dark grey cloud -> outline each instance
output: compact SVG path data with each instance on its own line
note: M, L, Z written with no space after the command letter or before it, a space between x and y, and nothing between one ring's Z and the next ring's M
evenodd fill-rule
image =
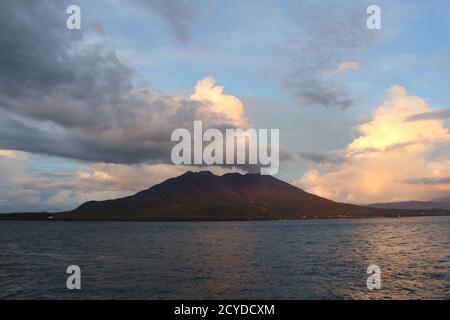
M404 181L404 182L409 184L428 185L433 185L450 184L450 177L437 178L433 178L423 177L425 178L409 179Z
M205 122L228 125L227 120L216 114L210 115L199 114L200 103L168 96L153 88L135 86L137 78L134 71L118 59L114 51L84 40L83 30L67 30L66 25L66 8L73 1L22 1L2 0L0 7L0 148L33 152L90 161L121 163L157 163L170 161L171 133L175 128L190 128L194 120L202 120L206 116Z
M363 155L367 154L385 152L389 152L401 150L407 148L411 146L422 145L427 143L431 143L434 141L430 141L423 139L424 140L416 141L411 141L393 144L389 146L382 148L369 147L367 148L360 148L356 150L352 150L351 153L352 156L357 155Z
M376 34L366 28L366 9L368 5L365 1L356 4L339 1L330 1L312 2L300 1L292 10L293 17L298 20L299 29L297 33L290 36L289 41L284 48L293 58L286 65L286 74L284 80L284 86L288 89L305 105L337 109L345 109L355 104L355 98L350 93L349 89L340 83L339 65L344 62L352 62L357 56L359 50L370 45Z
M408 118L406 121L412 121L433 120L443 120L450 119L450 108L445 108L447 109L443 109L414 115Z
M316 163L323 164L339 164L344 162L345 161L345 157L343 156L341 152L337 151L326 152L314 151L299 151L299 156L303 159Z
M190 40L190 32L197 12L199 8L197 1L181 0L122 0L124 1L138 6L139 9L143 9L159 15L163 17L179 42L184 45L188 44Z

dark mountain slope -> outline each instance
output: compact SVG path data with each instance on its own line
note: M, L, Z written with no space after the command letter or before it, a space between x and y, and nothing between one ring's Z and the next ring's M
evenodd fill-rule
M129 197L113 200L86 203L70 213L64 215L69 218L84 219L107 219L194 220L264 219L281 219L339 217L346 216L361 217L371 215L376 215L377 211L373 209L351 205L337 203L308 193L287 183L270 176L265 176L254 174L241 175L237 173L218 176L206 171L197 173L188 172L178 177L170 179L158 185Z
M66 220L143 220L151 221L174 220L247 220L291 219L322 218L342 218L387 217L429 215L446 215L449 211L437 210L422 211L406 210L378 209L348 204L339 203L313 195L271 176L264 176L256 174L241 175L236 173L217 176L207 171L195 173L188 172L178 177L169 179L148 189L128 197L104 201L91 201L84 204L72 211L60 213L45 213L0 215L0 219L21 220L36 220L43 219Z

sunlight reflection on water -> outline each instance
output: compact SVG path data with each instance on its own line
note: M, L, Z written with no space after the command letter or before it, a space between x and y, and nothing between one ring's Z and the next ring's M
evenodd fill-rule
M424 218L250 222L161 222L157 223L141 222L0 222L0 298L7 299L23 298L106 299L301 299L411 299L450 298L450 217L428 217ZM73 263L82 268L82 291L67 291L65 268ZM373 263L379 265L382 272L382 290L369 291L366 287L366 268Z

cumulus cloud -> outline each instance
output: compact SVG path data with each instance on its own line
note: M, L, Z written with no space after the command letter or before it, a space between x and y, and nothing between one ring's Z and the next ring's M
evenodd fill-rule
M0 212L46 210L50 211L69 210L87 200L100 200L129 195L188 170L211 170L217 173L239 169L233 168L203 167L193 168L172 166L170 156L173 144L170 140L172 131L177 128L192 129L194 120L203 120L204 128L211 127L224 128L248 127L244 106L238 98L225 93L224 88L217 85L211 76L198 81L190 97L169 95L149 85L136 85L140 81L135 72L118 58L114 50L104 48L89 34L89 30L71 31L65 27L65 10L71 1L19 1L5 0L0 2L0 109ZM76 172L54 171L50 172L38 171L29 166L29 153L79 160L78 166L87 168ZM176 0L168 7L175 8ZM185 26L180 21L180 28ZM180 42L185 37L181 34ZM163 7L162 1L158 6Z
M393 85L386 93L383 103L374 110L370 121L359 126L360 136L353 140L343 152L346 160L337 164L326 172L311 170L294 183L316 194L341 201L360 203L367 203L410 200L426 200L450 194L450 184L447 179L449 172L450 156L445 154L436 157L432 157L433 152L444 142L450 141L450 136L442 121L437 120L419 121L410 122L404 120L414 115L433 111L421 97L409 95L403 87Z
M119 60L113 50L105 49L101 45L84 40L83 30L73 31L65 29L65 9L69 1L33 1L21 2L6 0L0 2L0 119L0 148L32 152L96 162L121 163L169 163L171 149L170 134L176 128L190 128L194 120L202 120L209 126L233 127L245 123L243 107L237 98L223 94L223 88L214 86L213 78L207 78L199 83L192 99L168 95L152 87L135 85L138 79L133 70ZM39 28L35 25L38 16Z
M28 154L21 152L15 152L15 158L5 157L0 156L0 164L3 168L0 172L0 178L2 182L0 186L0 212L60 211L73 209L86 201L95 200L102 200L125 196L129 195L183 172L183 168L164 164L150 165L126 165L104 164L92 164L77 172L45 172L33 170L27 163Z
M202 167L178 166L167 164L141 164L131 165L123 164L89 163L77 171L40 171L32 168L29 164L29 154L10 150L0 150L0 196L0 213L13 212L58 211L72 210L87 201L96 200L103 200L127 196L148 188L169 178L180 175L187 170L195 171L204 170L209 170L217 174L233 171L243 172L237 168L231 169L216 167Z
M285 48L293 58L288 61L283 85L289 90L304 104L308 106L338 109L345 109L354 105L355 99L344 85L340 84L340 76L344 70L356 69L359 65L355 62L347 62L358 54L359 50L371 44L375 37L375 33L367 29L365 11L368 6L363 3L357 4L332 1L313 3L302 1L292 11L299 23L298 32L290 37L289 42ZM336 73L336 68L341 71Z
M195 93L189 97L191 100L203 103L198 111L200 115L210 115L210 114L222 116L230 122L233 125L238 128L244 128L248 127L248 120L245 115L244 111L244 107L241 101L234 96L226 95L224 93L224 88L221 86L215 86L215 80L211 77L207 77L202 80L198 81L195 89Z
M0 150L0 199L0 212L7 211L15 211L15 209L32 209L38 200L39 198L39 189L36 190L18 187L22 181L26 181L29 177L30 172L25 163L26 158L26 154L7 150Z

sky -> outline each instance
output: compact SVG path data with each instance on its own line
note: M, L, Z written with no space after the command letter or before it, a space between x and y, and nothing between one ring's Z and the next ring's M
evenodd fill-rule
M218 175L231 171L245 172L245 168L176 166L171 163L171 132L177 128L191 128L194 120L201 120L209 127L275 128L280 130L280 170L277 177L307 191L338 201L362 204L380 202L450 198L450 121L449 58L450 3L444 0L424 1L315 1L113 0L85 1L2 0L0 9L0 212L37 211L59 211L72 209L88 200L101 200L129 195L187 171L210 170ZM373 3L381 7L381 30L368 30L366 8ZM81 8L81 30L68 30L66 7L74 4Z

